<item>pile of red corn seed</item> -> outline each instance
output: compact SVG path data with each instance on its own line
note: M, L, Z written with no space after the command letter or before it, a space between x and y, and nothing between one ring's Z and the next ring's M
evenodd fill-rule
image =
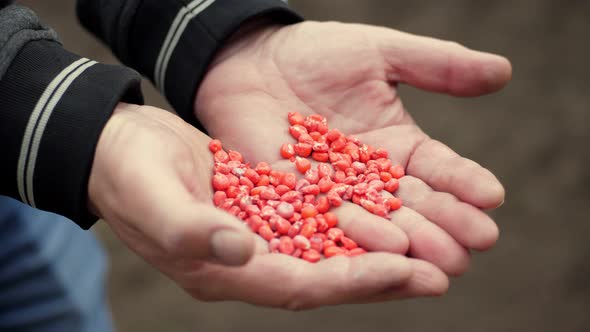
M329 129L326 119L316 114L305 117L297 112L293 112L288 115L290 133L298 143L284 143L279 151L282 157L291 161L304 178L298 179L297 174L273 170L268 163L260 162L252 169L239 152L230 150L226 153L219 140L212 140L209 145L215 161L212 183L214 190L214 204L245 221L252 230L268 241L270 252L290 255L312 262L339 255L355 256L367 252L361 248L338 227L338 218L329 209L340 206L345 201L350 201L379 216L386 217L390 211L399 209L403 203L396 197L385 198L382 194L383 190L393 194L399 187L398 179L405 175L405 169L400 165L393 165L386 150L363 144L353 135L346 136L337 129ZM314 169L310 159L317 161L318 165Z

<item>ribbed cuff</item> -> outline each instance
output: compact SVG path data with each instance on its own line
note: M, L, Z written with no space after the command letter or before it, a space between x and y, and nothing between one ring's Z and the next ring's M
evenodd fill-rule
M118 102L142 103L139 74L132 70L119 66L103 65L68 52L54 41L34 41L25 45L9 67L0 83L0 141L5 142L0 150L5 159L0 167L1 189L8 189L7 194L35 207L64 215L86 230L98 219L89 213L87 204L88 194L87 186L96 146L99 136Z

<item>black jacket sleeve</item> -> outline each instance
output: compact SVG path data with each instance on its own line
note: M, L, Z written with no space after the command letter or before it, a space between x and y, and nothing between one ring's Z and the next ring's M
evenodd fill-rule
M0 8L0 153L2 159L0 166L0 194L17 198L34 207L58 213L72 219L83 228L89 228L96 220L87 210L87 185L97 141L102 130L117 104L121 101L141 104L140 75L134 71L120 66L104 65L68 52L62 47L53 31L41 24L35 14L26 8L14 5Z
M300 22L302 18L288 8L284 1L278 0L78 0L77 12L82 24L111 47L115 54L125 63L150 78L184 119L200 127L192 112L195 94L208 66L216 52L228 37L238 29L243 22L255 17L264 16L285 24Z

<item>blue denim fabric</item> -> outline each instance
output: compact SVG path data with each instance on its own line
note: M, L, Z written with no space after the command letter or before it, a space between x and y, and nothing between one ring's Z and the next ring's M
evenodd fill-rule
M106 305L104 279L106 268L106 259L101 247L91 232L85 231L70 221L60 216L36 210L11 199L0 196L0 331L23 332L70 332L108 332L113 331L110 313Z

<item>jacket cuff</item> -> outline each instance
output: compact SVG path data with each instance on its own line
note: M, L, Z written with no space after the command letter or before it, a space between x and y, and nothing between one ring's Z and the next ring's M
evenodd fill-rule
M200 127L194 115L193 106L197 90L212 59L227 39L246 21L259 16L274 20L283 24L297 23L303 19L294 12L282 0L208 0L174 1L155 0L129 1L125 4L116 6L118 21L109 23L110 28L101 25L92 18L100 8L93 8L88 0L79 0L78 13L83 24L111 46L116 54L123 62L147 75L167 98L182 118ZM120 27L116 34L112 27Z
M88 212L88 181L99 136L118 102L142 103L139 74L132 70L119 66L104 65L68 52L55 41L42 40L29 42L21 49L0 81L0 137L4 159L0 165L1 189L9 191L3 194L19 198L31 206L61 214L73 220L84 229L88 228L98 219Z

